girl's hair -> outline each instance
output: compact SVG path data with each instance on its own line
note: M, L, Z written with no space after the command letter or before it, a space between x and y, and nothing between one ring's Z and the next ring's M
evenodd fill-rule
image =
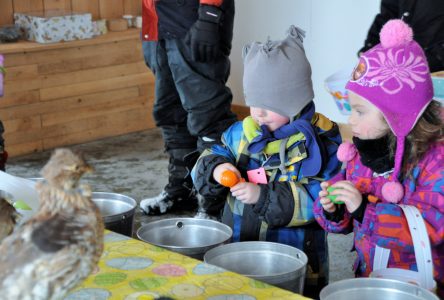
M432 144L436 142L443 141L444 125L441 116L441 103L437 101L433 100L428 106L412 130L406 138L402 170L403 178L410 176L413 169L415 167ZM390 156L394 157L394 152L396 148L396 137L391 130L389 134Z

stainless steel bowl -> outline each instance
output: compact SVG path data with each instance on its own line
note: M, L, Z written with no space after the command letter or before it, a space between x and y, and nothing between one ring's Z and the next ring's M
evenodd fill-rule
M328 285L321 290L320 297L321 300L372 300L376 299L393 300L438 300L439 298L432 293L418 286L400 281L390 279L372 278L354 278L338 281Z
M45 179L42 177L34 177L32 178L27 178L27 179L35 182L42 181Z
M206 219L184 218L171 218L151 222L140 227L137 232L137 236L140 240L198 259L202 260L206 251L219 245L229 242L232 236L232 231L230 227L220 222Z
M137 202L132 198L118 193L98 192L92 192L92 199L99 209L101 213L106 228L113 231L129 236L133 235L132 234L133 225L135 210L137 206Z
M249 277L258 280L298 293L302 294L308 259L304 252L294 247L277 243L261 241L252 241L248 242L240 242L219 246L208 251L204 256L204 261L206 262Z

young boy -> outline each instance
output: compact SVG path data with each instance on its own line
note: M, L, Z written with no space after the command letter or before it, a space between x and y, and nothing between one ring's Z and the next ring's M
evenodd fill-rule
M233 242L257 240L276 242L294 246L304 251L309 259L309 268L304 294L311 297L318 297L319 290L328 283L328 254L326 234L314 220L312 208L320 188L320 182L334 176L342 167L336 157L337 148L341 141L337 125L315 111L311 78L311 68L305 54L302 42L304 32L291 25L287 38L281 41L255 42L245 47L243 52L244 68L244 76L243 80L246 103L250 108L251 115L240 122L235 123L222 134L223 145L216 145L204 152L198 160L193 170L192 175L197 191L207 199L216 199L223 195L227 195L221 221L233 228ZM221 174L226 170L232 170L240 177L247 179L229 189L221 185ZM218 205L216 200L206 205Z

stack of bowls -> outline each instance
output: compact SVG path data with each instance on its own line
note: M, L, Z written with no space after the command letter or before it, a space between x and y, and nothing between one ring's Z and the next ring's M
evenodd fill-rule
M240 242L219 246L208 251L203 258L205 262L243 275L297 293L302 294L306 272L308 259L304 252L294 247L278 243L259 241L250 241L248 242Z
M103 192L92 192L92 199L99 209L101 213L106 228L110 230L130 237L132 236L135 210L137 206L137 202L132 198L123 194Z

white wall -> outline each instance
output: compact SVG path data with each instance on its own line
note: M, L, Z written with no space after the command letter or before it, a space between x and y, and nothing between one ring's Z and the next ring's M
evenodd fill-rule
M357 59L356 53L362 46L369 27L379 9L379 1L372 0L254 0L237 0L234 32L233 47L231 57L232 66L231 75L228 83L234 93L234 104L244 104L242 86L243 66L241 56L242 47L246 44L253 41L265 41L268 36L273 40L284 38L286 31L292 23L306 31L306 37L304 43L306 52L312 67L316 106L318 111L338 122L346 123L347 117L341 114L337 108L332 98L326 91L324 87L324 81L326 77L345 67L350 67L350 72Z

